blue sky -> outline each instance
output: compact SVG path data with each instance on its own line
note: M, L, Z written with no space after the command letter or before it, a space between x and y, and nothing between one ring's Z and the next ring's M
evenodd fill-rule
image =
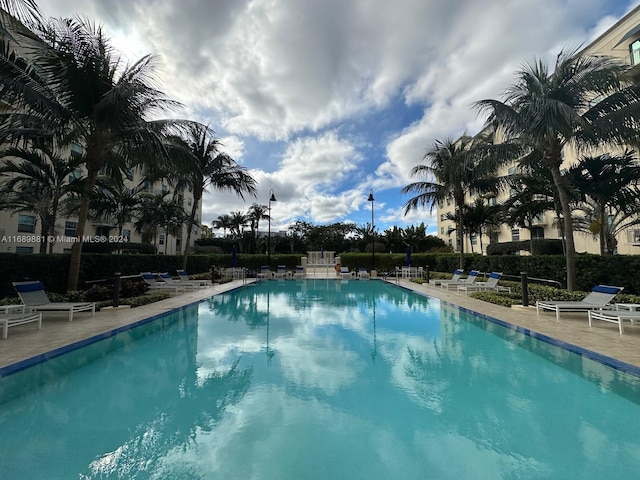
M179 116L203 122L214 128L227 151L258 180L258 197L243 200L229 193L209 192L203 200L203 222L209 225L218 215L247 210L252 203L266 204L272 188L278 201L272 204L272 230L284 229L297 219L319 224L347 221L362 225L371 221L371 203L366 201L371 188L375 197L375 223L378 230L424 222L434 234L437 221L427 209L403 216L404 197L399 190L412 181L409 174L435 140L477 133L483 122L469 106L479 99L498 98L514 78L513 73L526 61L536 58L553 58L563 48L575 48L593 40L638 4L640 0L394 0L95 0L48 0L38 2L45 15L59 17L79 15L101 24L117 49L131 62L150 52L158 57L161 71L160 89L185 105Z

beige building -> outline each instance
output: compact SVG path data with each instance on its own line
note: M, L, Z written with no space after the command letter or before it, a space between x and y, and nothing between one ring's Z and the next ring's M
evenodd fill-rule
M640 6L634 9L581 51L582 55L600 55L620 58L634 66L640 65ZM489 233L485 233L481 237L464 235L464 252L486 253L487 245L491 242L507 242L540 238L553 239L561 239L562 237L553 213L549 212L535 219L532 230L522 228L511 228L506 225ZM454 215L454 203L452 199L437 205L438 235L444 242L457 250L457 235L454 222L446 218L448 214ZM617 252L621 254L640 254L640 225L623 231L617 238ZM592 234L581 232L574 232L576 252L600 253L599 239ZM500 203L509 196L509 192L503 192L497 197L486 197L486 203L491 204ZM566 165L572 164L578 157L566 148L563 152ZM514 166L498 172L498 175L508 175L514 172ZM475 197L467 197L465 204L474 203Z
M0 209L0 253L10 253L31 254L40 252L41 231L40 221L35 212L28 211L14 212ZM117 243L120 251L127 252L127 243L141 243L143 239L141 234L135 231L134 224L135 218L125 224L120 234L116 220L109 218L90 218L85 226L84 243ZM77 241L76 231L78 223L77 217L71 216L57 218L54 234L46 237L47 244L52 246L51 253L70 253L73 242ZM145 239L147 243L155 246L159 254L173 255L184 253L184 241L187 237L187 228L185 224L181 231L175 234L158 231L154 238ZM173 186L167 181L144 184L144 193L155 194L163 192L173 192ZM202 218L202 200L200 200L190 241L189 248L193 248L195 241L200 238L200 225ZM194 199L192 193L186 190L177 195L187 215L191 212ZM140 170L133 170L127 173L127 187L133 189L144 179ZM30 50L12 40L10 44L21 56L28 57ZM0 22L3 26L10 25L9 20L5 12L0 9ZM84 153L82 147L78 145L71 145L69 155ZM79 169L69 176L69 180L83 176L83 170ZM0 108L11 109L11 105L2 102ZM5 180L0 176L0 184ZM19 164L21 159L14 159ZM47 144L52 145L49 138Z

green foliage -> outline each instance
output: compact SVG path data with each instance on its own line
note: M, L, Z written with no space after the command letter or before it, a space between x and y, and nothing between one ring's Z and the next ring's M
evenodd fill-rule
M513 305L522 304L521 298L517 298L512 294L503 293L495 292L481 291L472 293L469 296L473 298L488 302L489 303L495 304L507 307L511 307Z
M120 304L125 305L129 305L133 308L163 300L172 296L167 292L154 292L148 294L121 300Z

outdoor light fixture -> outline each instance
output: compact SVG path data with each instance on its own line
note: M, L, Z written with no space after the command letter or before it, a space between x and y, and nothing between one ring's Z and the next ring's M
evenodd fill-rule
M270 191L270 195L268 203L268 232L267 253L268 259L267 263L270 267L270 238L271 230L270 226L271 220L271 202L273 202L277 201L274 192L272 188Z
M367 201L371 202L371 213L372 217L371 226L371 232L372 254L372 265L371 269L374 270L375 266L374 235L375 230L374 229L374 204L375 200L373 195L373 191L371 188L369 196Z

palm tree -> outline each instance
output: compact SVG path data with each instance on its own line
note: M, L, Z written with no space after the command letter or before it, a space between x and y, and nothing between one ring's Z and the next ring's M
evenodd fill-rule
M457 211L457 238L460 268L464 268L464 244L463 240L464 224L464 215L462 211L465 204L465 197L470 194L487 192L499 188L501 180L494 175L505 153L500 145L493 146L486 137L480 136L474 137L464 136L457 140L447 139L443 141L436 140L431 148L422 157L429 163L416 165L411 172L412 176L423 176L425 180L409 184L402 189L401 194L417 194L405 203L404 214L429 204L432 211L436 203L452 197ZM508 152L512 145L505 145Z
M226 239L227 233L227 229L230 229L232 226L232 220L231 216L227 214L219 215L218 218L212 222L212 226L217 229L223 229L223 234Z
M268 208L267 206L254 203L248 210L247 217L249 221L252 234L252 238L255 244L257 248L257 234L259 230L259 220L269 220Z
M484 198L479 197L471 204L464 207L464 214L466 221L466 227L470 237L475 234L479 240L480 252L482 255L483 249L483 242L482 237L487 228L499 226L502 222L501 216L501 207L498 205L487 205ZM470 241L471 247L473 253L473 241Z
M46 254L48 242L50 252L54 244L51 240L55 232L55 224L58 217L60 204L64 199L81 191L81 181L75 176L81 164L81 159L73 156L64 157L58 152L46 147L28 150L23 148L12 147L3 152L0 158L5 159L5 163L0 169L0 176L7 178L0 189L0 193L5 199L7 209L17 212L33 212L39 217L41 226L40 243L40 254Z
M248 221L246 214L240 211L235 211L231 213L231 236L236 239L241 239L246 225L247 225Z
M633 151L627 151L618 155L614 155L607 153L595 156L583 156L576 165L572 166L568 171L571 180L582 196L584 201L587 197L591 198L595 204L595 208L591 208L591 212L598 211L599 217L593 225L598 225L597 231L599 235L601 256L615 249L609 247L608 240L612 237L607 230L608 216L615 216L620 213L631 217L638 213L640 202L640 191L637 186L640 181L640 168Z
M63 147L73 142L84 147L83 165L86 170L84 189L81 195L77 230L78 242L73 244L67 287L68 291L77 289L83 240L90 202L99 173L103 171L110 177L119 176L134 163L163 161L166 153L164 141L167 129L181 124L175 121L148 120L159 112L178 105L152 86L155 68L153 56L145 56L131 66L123 66L100 28L78 19L61 19L53 21L37 33L40 43L30 42L30 63L11 55L12 51L0 50L0 64L13 66L13 71L7 68L0 69L1 78L18 111L0 116L2 137L8 140L26 138L33 130L33 125L52 129ZM22 76L18 77L15 72L21 72Z
M640 217L636 214L630 215L624 211L606 207L607 209L604 216L602 214L602 206L590 197L586 197L585 201L579 206L578 210L582 212L583 216L577 217L574 226L575 230L586 232L598 237L601 242L601 254L614 254L618 243L617 236L624 231L635 226L640 225ZM602 247L604 241L604 250Z
M522 159L547 168L551 173L562 211L566 244L567 289L572 291L576 286L575 249L569 191L569 186L561 171L563 148L570 145L578 149L609 143L618 144L638 138L637 121L640 116L637 106L640 98L640 85L629 75L628 68L620 61L604 56L579 56L576 51L568 52L562 50L556 59L554 71L550 71L543 61L536 61L523 67L517 74L517 81L507 89L504 102L496 100L483 100L475 103L475 107L482 112L489 112L487 123L504 132L507 142L516 142L527 148L528 152Z
M218 139L213 138L214 133L209 127L198 123L193 122L188 125L184 136L173 138L174 153L179 161L177 167L173 172L178 178L176 189L187 187L193 192L193 203L187 222L188 228L182 263L182 267L186 268L189 244L199 204L208 187L218 190L231 191L243 198L245 193L255 196L256 192L256 183L245 167L240 166L227 154L219 151L221 145Z
M114 221L118 231L118 237L122 237L125 223L132 221L133 216L138 210L142 201L141 195L145 189L142 183L132 188L125 186L124 182L111 179L102 179L98 193L92 199L90 203L90 217L94 219L101 219L113 224Z

